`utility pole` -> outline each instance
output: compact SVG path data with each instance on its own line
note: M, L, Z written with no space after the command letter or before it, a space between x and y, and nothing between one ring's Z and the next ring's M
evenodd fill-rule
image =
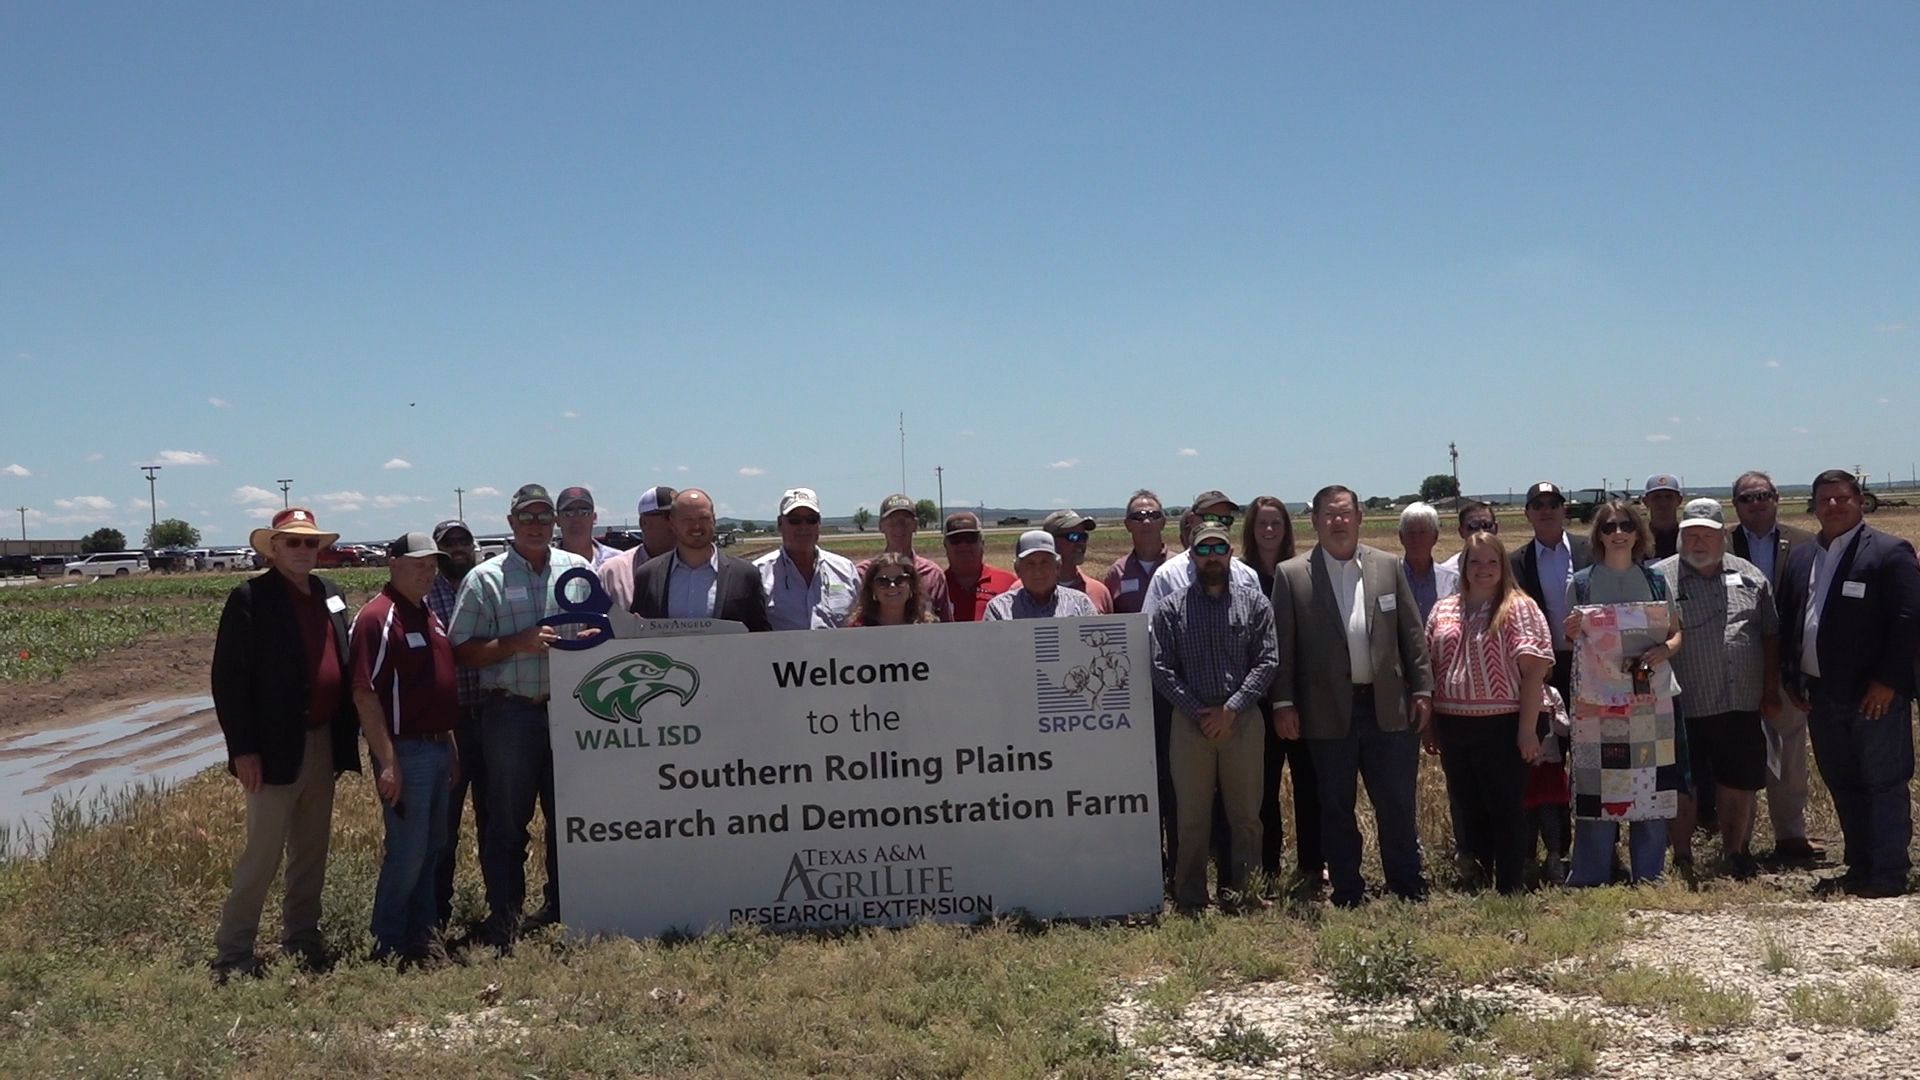
M26 514L29 508L22 506L17 508L20 515L21 523L21 537L23 544L27 539L27 535Z
M1449 453L1451 464L1451 470L1457 493L1459 487L1458 456L1457 445L1453 442L1449 442Z
M290 487L293 481L290 477L277 480L277 482L283 494L283 510L288 508L290 499L289 495Z
M464 521L464 504L463 502L464 488L456 487L457 509L457 518Z
M907 481L904 423L904 412L899 413L899 431L901 478L901 493L906 495Z
M145 473L150 485L150 509L152 517L151 524L157 528L157 495L155 483L156 479L155 473L164 467L157 465L137 466Z
M946 515L944 505L944 495L943 466L936 465L934 469L936 476L938 489L939 511L940 519L943 523Z

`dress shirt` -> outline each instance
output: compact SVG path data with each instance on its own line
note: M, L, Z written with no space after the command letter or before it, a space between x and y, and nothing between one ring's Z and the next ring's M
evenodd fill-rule
M1191 553L1186 550L1165 558L1148 583L1145 597L1140 610L1151 618L1159 602L1188 588L1195 578ZM1259 588L1259 578L1256 571L1238 557L1230 562L1231 581Z
M1207 706L1224 704L1237 715L1256 704L1271 683L1278 665L1277 641L1270 602L1254 587L1230 583L1228 589L1215 597L1197 582L1183 594L1158 605L1150 630L1153 688L1191 717Z
M1573 573L1571 548L1564 531L1556 547L1548 547L1535 538L1529 542L1533 544L1543 603L1556 653L1571 651L1571 646L1564 636L1564 623L1569 610L1567 604L1568 584ZM1596 561L1600 553L1595 551Z
M1023 586L996 596L987 606L984 621L1020 619L1095 616L1099 614L1089 597L1083 592L1064 586L1057 586L1046 603L1039 603Z
M1436 602L1459 591L1459 578L1458 571L1440 562L1433 562L1429 573L1423 577L1417 574L1409 562L1402 560L1404 570L1421 613L1423 623L1429 618Z
M1759 536L1741 526L1747 540L1748 559L1770 582L1775 580L1775 570L1779 532L1778 527L1763 536Z
M773 630L844 628L851 613L860 584L852 560L817 547L811 581L799 571L784 546L754 560L753 564L760 574L767 602L769 624Z
M1342 560L1326 555L1325 562L1346 635L1350 660L1350 678L1354 685L1371 685L1374 677L1371 650L1370 613L1364 594L1364 576L1356 554L1355 558Z
M552 584L567 570L588 565L585 559L559 549L548 549L546 567L538 571L511 545L503 555L484 561L467 573L458 590L448 637L456 647L469 640L487 640L511 636L537 625L542 619L561 612ZM528 698L545 700L549 693L549 667L546 653L515 653L500 662L478 669L482 689L497 690Z
M1805 606L1801 647L1800 669L1804 675L1816 678L1821 676L1818 659L1817 639L1821 619L1834 576L1846 552L1858 535L1860 524L1828 543L1822 537L1816 540L1817 547L1808 585L1809 594Z
M714 617L717 586L719 550L713 547L708 562L695 566L690 566L682 560L678 549L673 553L668 575L667 602L667 616L676 619L705 619Z

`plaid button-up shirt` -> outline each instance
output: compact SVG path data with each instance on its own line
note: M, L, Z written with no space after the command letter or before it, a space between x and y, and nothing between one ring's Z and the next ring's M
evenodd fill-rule
M1210 596L1197 577L1187 589L1156 604L1150 623L1153 688L1190 716L1204 707L1223 704L1238 714L1252 707L1267 691L1278 669L1277 639L1270 601L1255 587L1231 578L1226 593Z
M458 587L443 574L436 574L433 585L426 596L426 603L440 621L443 628L451 627ZM457 667L458 704L464 708L479 704L481 689L479 668Z
M1724 555L1720 570L1710 577L1699 574L1676 555L1662 560L1654 566L1667 580L1669 594L1679 610L1683 635L1680 648L1670 663L1679 683L1681 708L1686 716L1711 716L1729 712L1758 710L1764 687L1764 637L1778 634L1779 622L1771 584L1753 563L1729 554Z
M559 549L550 549L546 568L538 572L511 546L503 555L482 563L469 572L459 588L447 634L456 647L469 640L507 637L537 625L542 619L561 612L552 584L567 570L574 567L588 568L587 560ZM478 669L482 690L498 690L522 697L544 700L550 693L548 657L543 653L518 653L501 662Z

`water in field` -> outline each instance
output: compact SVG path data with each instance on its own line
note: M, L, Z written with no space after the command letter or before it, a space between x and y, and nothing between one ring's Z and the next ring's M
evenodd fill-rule
M208 695L154 701L90 722L11 735L0 731L0 827L0 841L8 841L17 852L26 836L44 836L55 800L85 805L102 796L113 796L136 784L171 784L225 760L225 747Z

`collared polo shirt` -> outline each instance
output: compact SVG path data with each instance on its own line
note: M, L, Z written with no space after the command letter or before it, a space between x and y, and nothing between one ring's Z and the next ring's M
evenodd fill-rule
M949 597L953 605L955 622L984 620L987 607L994 598L1020 586L1017 576L1009 571L983 564L978 579L970 586L963 586L951 568L944 573Z
M1113 613L1136 613L1142 610L1148 585L1158 568L1173 555L1164 547L1159 557L1149 560L1142 560L1132 551L1114 561L1102 581L1112 598Z
M716 601L718 570L720 551L714 546L706 563L690 566L681 558L678 548L672 554L668 574L666 604L668 617L676 619L705 619L714 617Z
M447 631L455 647L469 640L485 640L511 636L538 624L543 619L562 612L552 586L566 570L589 565L583 558L558 549L549 549L545 569L537 570L511 545L504 554L477 565L463 580L456 598L453 624ZM504 660L479 669L481 689L501 691L526 698L546 699L550 688L548 659L545 654L516 653Z
M444 628L452 625L458 585L443 574L436 574L433 585L427 594L426 602ZM459 704L463 707L471 707L479 704L481 689L478 668L458 667L456 672Z
M1024 587L1017 588L996 597L988 604L983 621L1042 618L1095 616L1099 614L1086 594L1066 586L1056 586L1053 593L1045 603L1037 602Z
M349 643L351 684L355 691L372 691L379 699L389 735L451 732L459 717L458 683L452 647L441 622L429 607L408 602L390 583L357 614Z
M1666 578L1669 595L1679 611L1683 635L1681 649L1673 654L1671 664L1681 689L1681 704L1687 716L1710 716L1729 712L1758 710L1764 686L1764 637L1777 634L1779 625L1771 584L1754 563L1726 553L1718 572L1705 577L1675 555L1662 560L1654 566Z
M1099 614L1109 614L1114 609L1111 594L1102 581L1088 578L1080 572L1080 568L1074 568L1071 572L1063 570L1059 584L1085 592Z
M793 630L838 628L846 626L858 594L859 584L852 560L816 547L813 575L810 579L801 573L783 546L752 561L760 575L767 600L768 621L773 630Z

